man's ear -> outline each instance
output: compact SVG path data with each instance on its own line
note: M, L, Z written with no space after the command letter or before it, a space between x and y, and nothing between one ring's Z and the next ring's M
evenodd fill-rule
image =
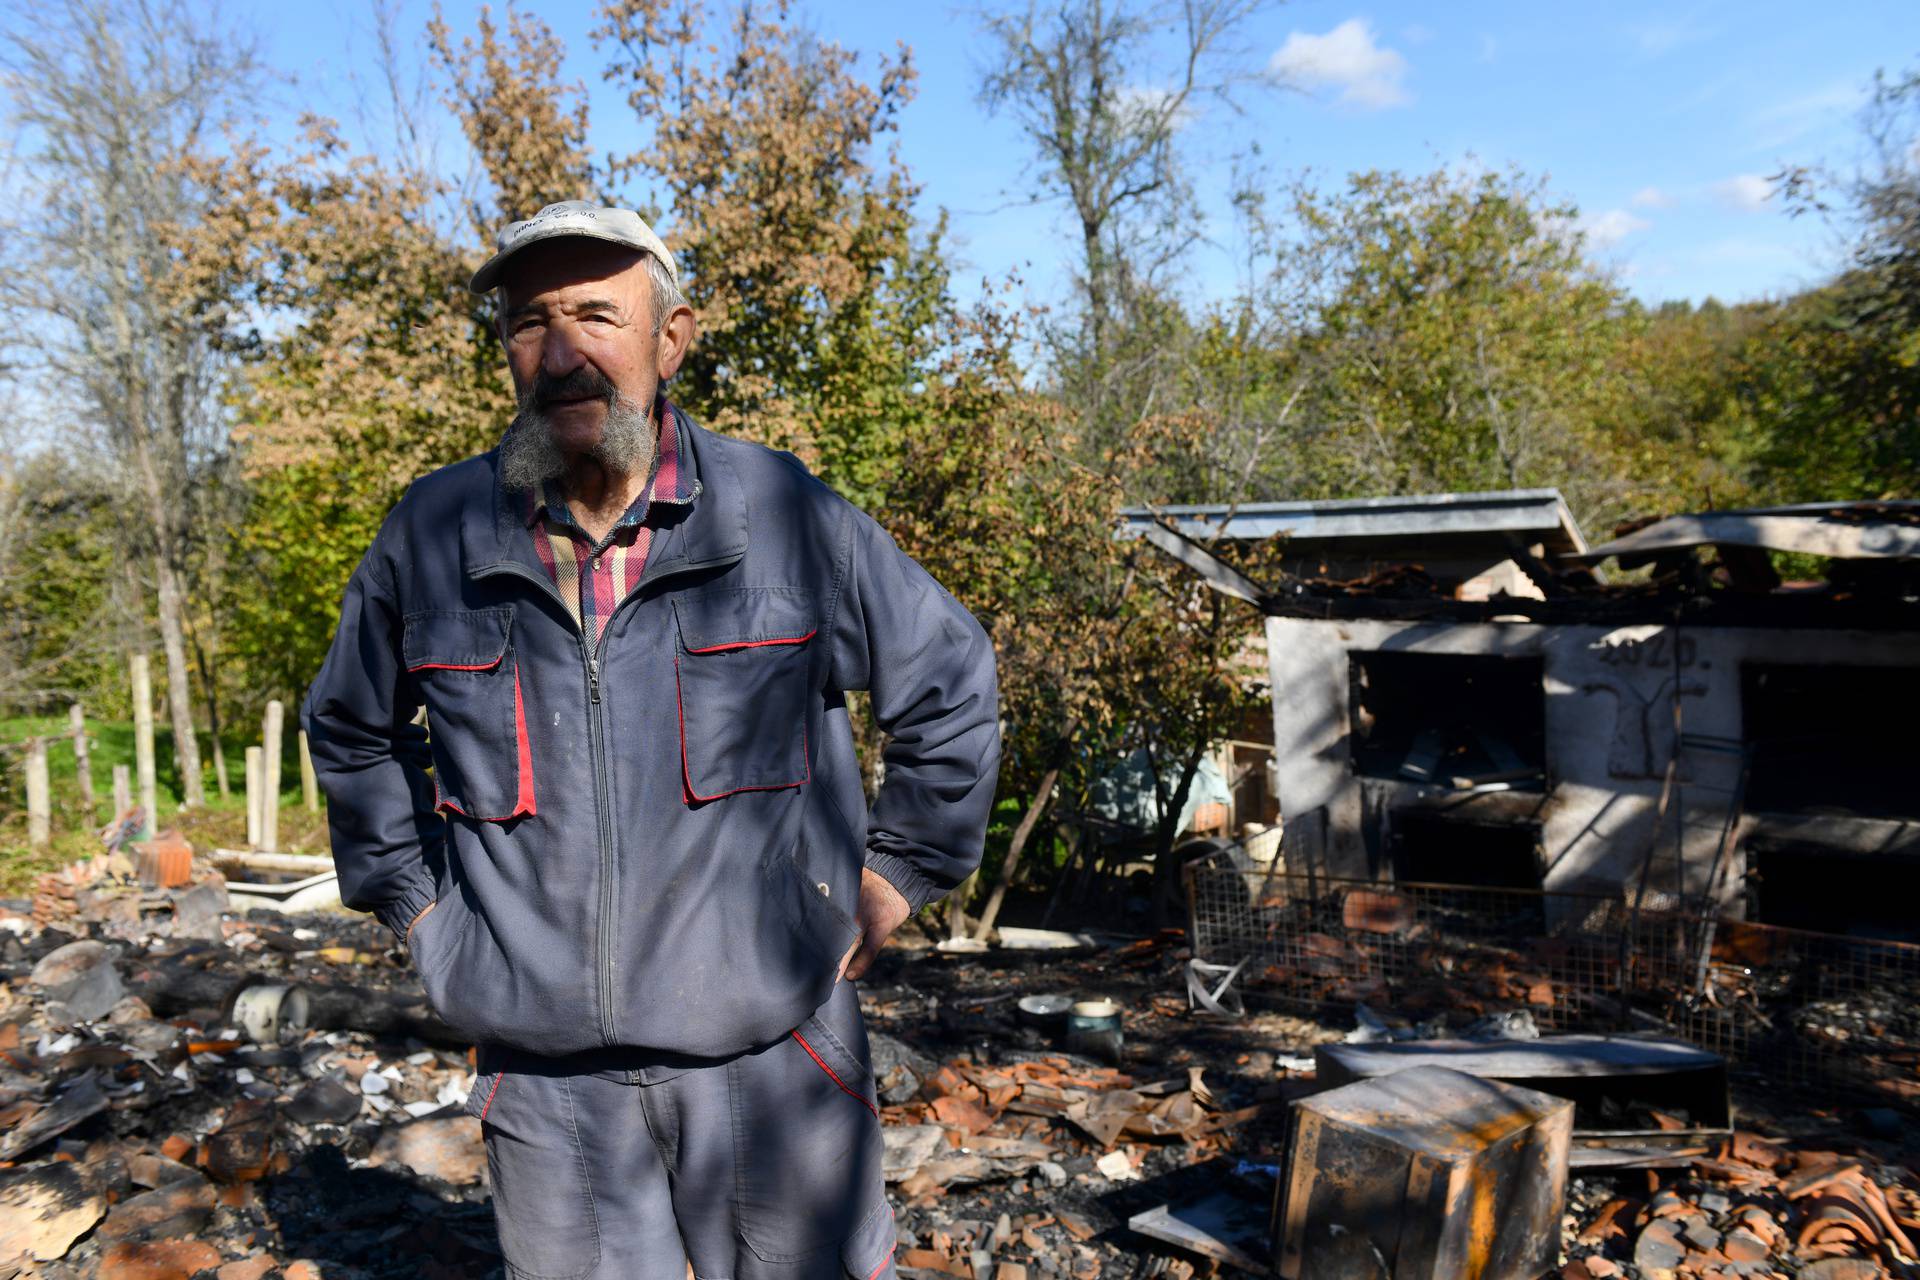
M691 309L681 305L670 313L661 329L657 346L657 375L663 383L677 374L697 335L697 321Z

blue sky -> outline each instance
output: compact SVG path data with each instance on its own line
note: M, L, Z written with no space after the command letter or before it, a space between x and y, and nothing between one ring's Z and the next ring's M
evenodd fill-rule
M1244 91L1240 115L1214 110L1189 126L1198 190L1216 241L1231 239L1225 203L1234 156L1257 142L1265 167L1279 178L1306 169L1329 186L1351 170L1480 164L1546 176L1555 195L1578 204L1594 250L1640 298L1746 300L1790 292L1828 275L1838 260L1837 229L1785 216L1764 179L1789 164L1827 163L1844 169L1859 158L1857 119L1875 70L1920 65L1920 5L1875 0L1819 5L1753 0L1682 5L1530 3L1368 5L1300 0L1265 15L1246 33L1246 65L1272 72L1276 85ZM1072 244L1061 210L1021 203L1028 153L1018 133L980 108L975 92L986 51L969 11L940 4L813 0L798 9L824 37L873 55L907 43L920 71L919 96L903 115L900 149L926 189L927 212L944 206L969 277L1020 271L1040 297L1061 286ZM322 0L296 10L266 3L232 12L258 32L269 60L296 77L286 100L349 119L373 63L368 0ZM641 134L622 101L599 82L600 60L588 43L594 4L531 5L569 45L569 74L590 88L596 151L628 149ZM1193 266L1196 293L1225 292L1235 280L1229 247L1203 248ZM421 0L402 0L400 30L411 38L431 9ZM478 4L445 0L451 22L468 26ZM447 162L463 164L457 131L440 126Z

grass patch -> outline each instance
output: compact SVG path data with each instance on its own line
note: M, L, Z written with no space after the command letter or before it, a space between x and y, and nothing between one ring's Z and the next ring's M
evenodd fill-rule
M99 847L95 832L112 818L112 770L115 765L135 766L133 722L88 719L89 765L95 800L90 812L83 802L78 777L77 760L65 717L18 717L0 720L0 750L4 755L7 792L0 800L0 893L16 897L37 875L94 852ZM199 848L245 847L246 821L244 751L257 743L230 736L221 743L232 793L221 797L216 786L208 735L200 734L207 805L191 812L180 809L183 792L173 749L173 733L156 725L155 756L158 809L156 829L176 828ZM327 852L324 812L310 813L303 808L296 735L291 724L283 739L279 824L281 849L291 852ZM47 739L54 831L51 850L38 853L28 850L24 794L24 744L35 735Z

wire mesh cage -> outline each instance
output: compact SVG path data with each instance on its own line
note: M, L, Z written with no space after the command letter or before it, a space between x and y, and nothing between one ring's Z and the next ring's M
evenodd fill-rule
M1482 1017L1525 1010L1541 1031L1658 1031L1674 1034L1789 1083L1868 1094L1885 1103L1920 1105L1920 946L1811 932L1717 918L1694 903L1652 893L1643 898L1459 885L1348 880L1286 872L1278 858L1261 864L1234 846L1190 864L1186 870L1195 958L1213 965L1243 964L1239 982L1249 1001L1309 1013L1350 1013L1357 1003L1389 1011L1436 1032Z

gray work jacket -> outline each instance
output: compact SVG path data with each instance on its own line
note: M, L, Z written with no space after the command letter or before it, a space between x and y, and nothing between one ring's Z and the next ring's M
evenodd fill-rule
M451 1026L479 1041L550 1056L632 1049L697 1058L723 1057L778 1040L824 1002L851 941L862 866L873 867L918 908L955 886L978 865L999 759L993 649L978 623L870 519L783 454L706 432L683 418L682 455L696 470L695 500L661 520L642 577L591 643L562 602L490 453L440 470L410 486L349 581L333 646L302 710L329 817L343 900L400 933L431 902L410 941L430 1003ZM864 689L887 740L884 783L868 809L843 694ZM410 723L424 703L431 735Z

